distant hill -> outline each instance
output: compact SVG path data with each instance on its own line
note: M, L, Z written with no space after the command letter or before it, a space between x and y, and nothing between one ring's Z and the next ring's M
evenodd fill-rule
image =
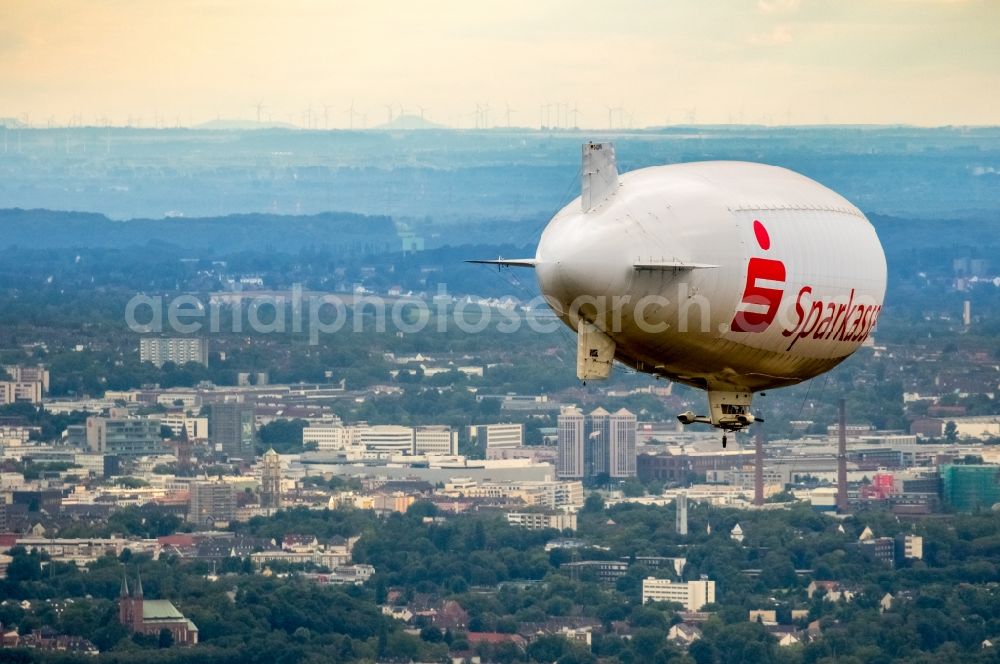
M251 120L237 119L224 119L220 118L192 126L191 129L220 130L244 130L267 129L293 129L297 128L295 125L284 122L259 122Z
M43 210L0 209L0 248L64 248L87 247L121 248L165 243L210 254L269 249L286 252L297 252L303 249L325 250L337 255L358 253L377 254L398 250L401 244L394 223L389 217L333 212L300 216L261 214L243 214L218 217L112 220L100 214Z

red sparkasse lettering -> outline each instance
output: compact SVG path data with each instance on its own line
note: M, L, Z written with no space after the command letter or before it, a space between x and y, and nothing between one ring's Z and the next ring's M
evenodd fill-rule
M770 288L758 285L760 281L784 282L786 277L785 266L781 261L756 257L749 259L745 288L742 299L730 325L731 330L737 332L760 332L766 329L773 321L777 313L784 291L778 288ZM744 310L747 305L760 305L766 307L764 312Z

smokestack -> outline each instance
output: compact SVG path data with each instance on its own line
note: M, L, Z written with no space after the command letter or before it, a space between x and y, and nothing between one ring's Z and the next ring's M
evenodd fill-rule
M755 440L754 506L762 506L764 502L763 469L764 461L764 434L762 425L757 425Z
M848 504L846 470L846 462L847 458L846 447L846 412L845 399L841 398L838 403L839 409L838 455L837 494L836 505L838 514L845 514L848 510Z

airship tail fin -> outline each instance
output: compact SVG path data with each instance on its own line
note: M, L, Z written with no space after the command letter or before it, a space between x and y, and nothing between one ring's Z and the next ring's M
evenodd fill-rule
M581 196L582 208L585 213L590 211L599 206L615 192L619 185L619 180L614 147L613 143L587 143L582 145Z
M595 379L605 379L609 377L613 363L616 347L615 341L609 337L594 325L582 320L578 323L578 340L577 373L578 378L582 380Z

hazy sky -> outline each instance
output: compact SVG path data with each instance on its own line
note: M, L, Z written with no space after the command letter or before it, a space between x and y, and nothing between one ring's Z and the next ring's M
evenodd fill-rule
M578 106L580 126L607 127L609 105L626 109L613 119L640 125L686 122L1000 124L1000 0L627 0L596 2L577 0L264 1L120 0L0 0L0 117L29 115L33 125L106 116L119 123L131 115L150 125L156 115L166 124L201 122L215 117L253 119L260 100L265 118L302 123L307 106L316 125L346 126L351 101L370 126L387 120L386 103L417 114L421 104L429 120L468 127L475 122L475 103L490 104L489 125L506 125L506 105L510 104L512 124L539 126L540 104L561 102Z

